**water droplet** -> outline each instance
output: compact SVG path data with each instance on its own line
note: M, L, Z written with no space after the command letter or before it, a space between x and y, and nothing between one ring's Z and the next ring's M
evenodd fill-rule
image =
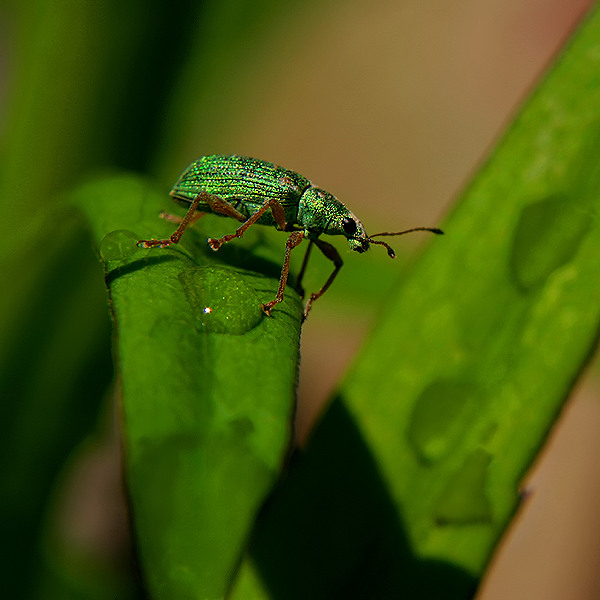
M558 195L527 205L521 213L514 235L514 242L510 259L510 269L517 287L523 291L529 291L541 286L552 273L573 259L591 225L592 220L590 214L580 208L573 208L572 204L566 196Z
M469 427L469 423L476 406L477 386L467 382L451 380L437 380L425 388L417 400L410 418L408 432L408 439L418 455L420 460L426 463L431 463L449 454L462 437L465 429Z
M195 312L200 322L200 328L208 332L242 335L258 325L264 316L257 293L246 281L243 274L227 269L212 266L184 270L178 276L188 300Z
M99 248L100 255L105 262L126 259L141 250L137 245L138 237L132 232L128 230L115 230L104 236L100 243Z
M488 469L492 456L487 452L481 449L473 452L443 490L435 504L434 511L434 519L437 524L442 526L449 525L465 525L483 523L488 523L492 521L492 509L486 491Z

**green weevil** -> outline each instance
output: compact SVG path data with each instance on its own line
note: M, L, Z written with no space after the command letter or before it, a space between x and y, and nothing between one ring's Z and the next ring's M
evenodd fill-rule
M363 253L373 244L384 246L391 258L396 257L393 249L383 241L372 239L376 237L402 235L415 231L428 231L438 234L444 233L439 228L417 227L398 232L383 232L368 236L360 220L332 194L315 186L304 176L266 161L242 156L211 155L200 158L189 165L177 180L170 193L174 200L189 208L182 219L163 214L166 219L180 223L169 239L138 240L138 246L145 248L164 248L178 243L184 231L205 212L233 218L242 223L235 232L216 239L208 238L207 243L215 252L224 244L243 235L248 228L255 223L272 226L282 231L289 232L278 289L274 299L261 305L264 312L269 316L273 307L282 301L288 277L291 251L307 237L309 244L298 277L299 289L313 243L334 265L334 270L320 290L310 295L303 310L305 319L314 301L324 294L335 278L343 263L337 250L319 237L323 234L345 236L352 250Z

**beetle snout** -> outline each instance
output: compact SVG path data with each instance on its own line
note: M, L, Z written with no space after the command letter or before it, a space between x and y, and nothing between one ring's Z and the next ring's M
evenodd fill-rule
M366 252L369 248L369 241L367 240L359 240L358 244L352 249L359 253L363 253Z

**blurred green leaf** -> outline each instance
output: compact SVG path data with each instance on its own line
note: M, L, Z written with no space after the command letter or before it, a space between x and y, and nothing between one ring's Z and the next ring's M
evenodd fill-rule
M536 455L573 384L595 346L600 319L600 230L597 217L600 206L600 13L596 10L523 110L444 227L447 236L436 239L389 298L387 308L308 447L270 503L255 532L250 554L237 584L235 598L468 598L519 502L519 481Z
M119 176L83 185L73 199L89 217L105 264L116 338L116 354L121 383L127 475L140 551L151 594L157 598L220 598L226 593L257 511L278 476L290 439L299 353L300 299L290 287L270 319L263 314L259 303L275 296L280 265L252 258L245 239L228 245L214 254L197 231L188 232L179 246L167 249L140 250L135 241L143 236L166 237L174 226L159 219L157 214L171 203L166 195L157 193L135 177ZM250 258L262 272L244 268ZM230 229L236 225L230 220L220 219Z
M52 241L46 244L41 240L14 252L4 271L7 281L1 300L0 339L0 395L2 399L3 417L0 423L0 470L3 480L3 492L0 496L1 533L10 548L1 561L5 593L17 599L32 582L28 575L39 559L37 541L49 492L64 460L72 449L95 425L101 400L112 378L109 344L109 321L106 314L106 303L101 294L103 285L91 268L96 263L81 221L70 211L56 209L46 220L46 234Z
M46 0L3 2L3 124L0 148L0 202L3 217L0 256L3 290L0 300L0 392L4 416L0 425L0 467L6 487L0 501L1 536L6 546L0 565L4 595L13 599L27 596L40 579L40 532L55 479L70 452L96 425L99 407L113 376L105 293L84 224L64 202L62 193L88 170L104 164L137 165L147 162L161 97L154 92L149 99L149 81L167 82L177 74L178 62L173 59L187 42L186 36L170 37L174 20L179 20L179 31L184 33L199 5L186 0L158 3L67 0L57 3ZM165 44L157 46L154 36L162 30Z

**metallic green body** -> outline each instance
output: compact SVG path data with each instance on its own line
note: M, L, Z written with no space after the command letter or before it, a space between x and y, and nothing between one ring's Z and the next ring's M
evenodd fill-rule
M352 250L365 251L369 246L369 239L362 224L357 217L331 194L312 185L308 179L297 173L262 160L239 156L210 155L200 158L187 167L173 187L170 193L179 203L189 206L197 195L204 192L224 200L244 216L248 218L254 214L270 199L276 199L285 211L286 230L300 230L310 239L315 239L322 234L346 236ZM272 212L268 209L257 222L264 225L277 226ZM199 202L198 212L221 214L213 210L207 202Z

